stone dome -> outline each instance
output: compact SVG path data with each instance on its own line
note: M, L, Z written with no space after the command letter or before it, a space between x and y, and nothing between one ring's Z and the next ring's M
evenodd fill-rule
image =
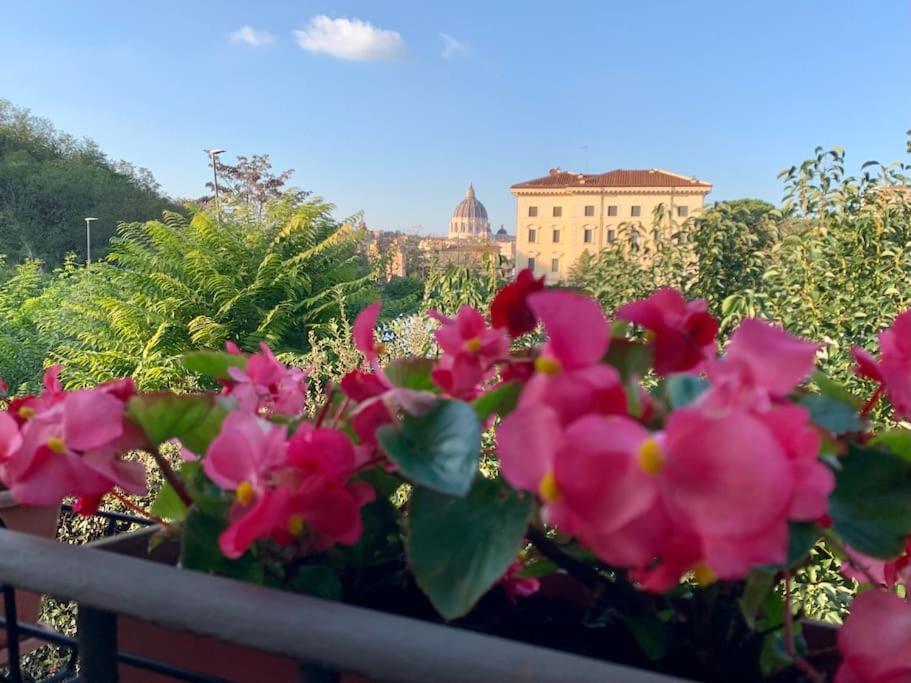
M449 238L475 238L488 239L490 235L490 227L486 207L477 199L472 185L470 185L465 198L458 204L453 212L449 228Z

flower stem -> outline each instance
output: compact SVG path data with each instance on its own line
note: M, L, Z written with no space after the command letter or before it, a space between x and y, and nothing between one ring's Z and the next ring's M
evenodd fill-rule
M867 417L883 394L885 385L881 383L877 388L871 397L863 407L860 414L861 417Z
M174 490L186 507L191 507L194 502L183 483L180 479L167 460L158 449L154 449L151 454L166 481Z
M556 564L572 577L598 596L602 594L607 586L607 582L604 576L592 567L577 559L565 553L555 542L548 538L544 531L530 524L526 532L526 537L542 555Z
M146 519L152 521L166 529L171 529L173 528L171 524L145 510L140 506L132 502L125 496L119 493L115 490L111 490L110 494L130 510Z
M789 571L784 572L785 590L785 605L784 624L783 624L785 647L788 654L793 661L795 667L801 671L812 683L824 683L824 676L818 671L805 659L798 654L795 646L792 619L791 575Z

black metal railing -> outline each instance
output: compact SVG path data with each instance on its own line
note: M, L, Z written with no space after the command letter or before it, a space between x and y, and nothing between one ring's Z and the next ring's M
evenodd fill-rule
M300 662L300 682L323 683L338 681L338 672L349 672L387 683L568 683L670 683L674 678L430 623L234 581L88 547L78 547L7 530L0 530L0 578L7 607L4 622L11 648L16 648L18 636L29 635L78 651L79 681L90 683L113 683L118 680L118 661L180 680L212 683L220 679L192 673L118 649L117 622L119 615L140 619L165 627L289 657ZM17 624L12 586L77 603L77 638L49 633L38 626ZM263 672L263 681L269 681L269 672Z

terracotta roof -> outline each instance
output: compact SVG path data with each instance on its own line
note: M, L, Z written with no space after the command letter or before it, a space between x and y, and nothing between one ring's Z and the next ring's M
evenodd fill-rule
M599 174L581 174L552 168L547 176L512 185L512 189L561 188L574 187L700 187L711 188L711 183L657 169L635 170L627 170L619 169Z

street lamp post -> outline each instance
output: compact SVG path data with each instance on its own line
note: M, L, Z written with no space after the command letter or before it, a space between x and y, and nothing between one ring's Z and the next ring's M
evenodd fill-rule
M213 170L213 178L214 192L216 207L216 213L220 220L220 203L217 173L217 159L218 155L225 152L227 150L214 148L203 150L210 158Z
M94 217L85 217L86 229L86 238L87 266L91 264L91 221L97 221L98 219Z

